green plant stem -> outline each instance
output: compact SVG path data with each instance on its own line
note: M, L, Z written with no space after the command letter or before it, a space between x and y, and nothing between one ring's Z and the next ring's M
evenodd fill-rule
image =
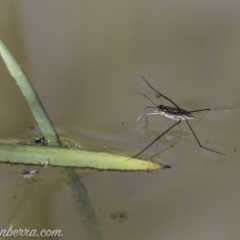
M28 103L37 122L43 134L48 141L48 146L63 147L50 120L40 100L28 79L14 58L2 42L0 40L0 52L3 59L9 71L12 76L16 81ZM73 196L76 202L80 215L82 221L89 240L101 240L102 238L98 223L94 213L94 209L91 205L87 192L74 170L62 167L61 169L65 178L68 182L72 191ZM85 208L85 206L87 210L83 212L79 210ZM81 205L85 203L90 203L87 206ZM95 229L94 231L91 229Z
M165 165L128 158L105 153L98 153L60 148L63 147L53 126L37 94L21 68L15 60L4 44L0 40L0 53L11 75L16 81L28 103L35 118L45 138L48 142L48 147L22 146L24 145L0 143L0 160L13 163L32 164L45 164L47 159L51 165L61 166L61 170L72 191L73 196L77 205L78 210L88 238L90 240L101 240L102 238L100 228L95 215L94 209L92 206L85 187L74 170L68 167L82 167L117 170L144 170L157 169L166 167Z
M19 65L15 60L11 53L8 50L4 44L0 41L0 52L3 59L10 73L15 80L21 91L28 103L34 116L36 121L37 121L38 125L46 139L48 140L49 144L49 146L61 146L61 143L55 130L53 125L46 112L38 96L27 77L24 73Z
M26 145L15 144L5 143L0 143L0 161L12 163L23 164L39 164L44 165L48 160L49 165L56 166L66 167L85 168L89 168L105 170L128 170L133 171L150 170L166 168L169 166L163 164L126 157L113 155L113 154L97 152L91 152L80 150L62 148L52 147L45 147Z

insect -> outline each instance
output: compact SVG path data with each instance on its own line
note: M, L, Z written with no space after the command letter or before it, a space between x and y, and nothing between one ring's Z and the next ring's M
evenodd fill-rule
M174 107L170 107L162 105L157 105L149 98L144 94L141 94L150 100L155 106L156 107L149 107L145 108L141 115L139 116L137 120L138 120L142 117L146 117L146 123L145 128L147 128L147 121L148 116L155 115L161 115L174 120L177 121L175 124L170 127L159 136L155 139L146 147L140 152L132 158L135 158L145 151L146 150L151 146L159 139L178 124L185 120L198 144L201 148L217 153L218 154L225 155L227 154L222 153L206 147L202 146L191 126L188 120L191 120L195 118L192 114L192 113L212 110L208 108L206 109L201 109L190 111L185 110L179 107L179 106L166 96L162 94L150 85L150 83L142 76L141 76L147 85L160 96L164 98L174 105ZM143 113L147 110L148 110L144 115Z
M31 170L27 169L29 170L23 170L21 176L20 174L19 180L20 178L25 179L27 179L28 182L31 178L32 181L34 181L34 176L35 176L40 173L40 169L38 170Z
M34 142L35 145L43 146L47 146L47 140L46 142L45 137L41 137L43 138L36 139Z
M34 176L35 176L40 173L40 171L41 167L37 170L32 170L26 169L28 170L23 170L20 176L19 177L17 182L21 179L27 179L28 183L31 178L32 182L34 182ZM45 169L48 166L49 160L47 160L43 168Z

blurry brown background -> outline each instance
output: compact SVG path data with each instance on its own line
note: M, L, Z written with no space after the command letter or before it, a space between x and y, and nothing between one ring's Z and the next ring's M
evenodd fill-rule
M240 1L138 1L132 0L112 1L40 0L0 1L0 37L8 47L21 65L36 89L56 127L62 133L68 134L88 148L98 149L130 156L134 155L174 122L162 117L151 117L149 127L154 133L145 133L142 129L145 120L137 122L137 118L144 108L152 104L138 93L145 93L158 104L171 105L167 102L156 97L141 79L141 73L162 93L166 95L183 108L192 110L210 107L214 109L240 106L239 86L240 70ZM142 156L149 157L159 153L154 159L161 159L172 166L171 170L156 171L151 173L137 173L79 172L89 191L89 195L96 209L104 239L175 239L238 240L240 235L239 223L240 219L240 210L239 206L240 194L239 127L240 109L195 114L196 120L191 122L199 139L204 146L227 153L225 157L200 149L184 124L169 133ZM69 191L57 169L46 169L38 183L16 188L15 183L19 170L14 167L9 170L1 169L0 228L5 227L12 215L15 222L21 222L21 226L32 228L63 228L64 239L69 239L70 234L84 239L83 231ZM29 133L29 126L35 123L27 104L14 81L9 75L3 62L0 60L0 138L10 137L19 138ZM120 211L126 213L127 219L121 222L111 219L110 215ZM68 225L64 222L69 218Z

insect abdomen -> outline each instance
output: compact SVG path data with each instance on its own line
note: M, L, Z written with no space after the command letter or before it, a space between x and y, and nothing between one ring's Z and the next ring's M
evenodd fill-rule
M192 114L182 109L172 108L165 107L167 108L163 109L162 110L162 111L166 117L170 118L177 121L189 119L190 121L190 119L194 119L195 118L191 115Z

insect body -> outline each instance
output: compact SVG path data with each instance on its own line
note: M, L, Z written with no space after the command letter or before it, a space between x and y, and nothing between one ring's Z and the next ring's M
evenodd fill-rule
M43 138L36 139L34 142L35 145L43 146L47 146L47 140L46 142L45 137L41 137Z
M150 100L155 106L156 107L147 107L143 112L138 118L137 120L138 120L143 117L147 118L146 119L146 123L145 128L147 128L147 124L148 116L157 115L161 115L174 120L178 122L176 123L169 128L159 136L150 144L139 153L138 154L134 156L134 158L138 156L152 145L159 139L174 127L179 124L183 121L185 120L189 127L197 142L199 146L200 147L207 150L220 154L225 155L225 154L202 146L188 121L194 119L194 116L190 113L212 110L210 109L200 109L192 111L188 111L181 108L175 103L170 99L162 94L150 85L147 81L143 76L141 76L148 86L159 95L164 98L170 102L174 105L174 107L170 107L162 105L157 105L149 98L144 94L141 94Z
M29 180L27 179L32 179L33 182L35 180L32 178L41 172L38 170L23 170L21 176L20 174L20 178L26 179Z
M26 169L28 170L23 170L17 182L21 179L27 179L28 182L31 178L32 182L34 182L34 176L35 176L40 173L41 166L40 168L36 170L32 170ZM47 160L43 168L45 169L48 165L49 164L49 160Z
M178 108L174 107L169 107L161 105L159 106L158 106L153 110L148 111L146 115L144 116L158 115L162 115L166 117L177 121L189 119L188 120L194 119L194 116L189 112L183 109Z

